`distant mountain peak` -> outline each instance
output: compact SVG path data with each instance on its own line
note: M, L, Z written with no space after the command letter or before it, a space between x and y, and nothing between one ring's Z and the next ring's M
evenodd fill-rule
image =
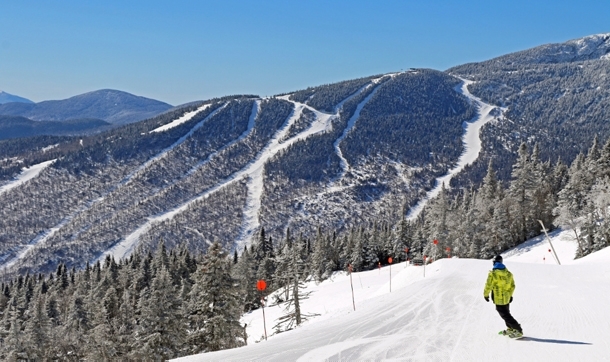
M26 117L35 121L64 121L70 119L79 119L86 118L103 120L113 124L125 124L135 122L158 115L173 107L169 104L145 97L135 95L122 91L107 89L103 89L85 93L61 100L50 100L28 105L21 104L17 105L13 104L0 105L0 114Z
M0 91L0 104L8 103L12 102L27 103L35 103L31 101L31 100L8 93L1 90Z

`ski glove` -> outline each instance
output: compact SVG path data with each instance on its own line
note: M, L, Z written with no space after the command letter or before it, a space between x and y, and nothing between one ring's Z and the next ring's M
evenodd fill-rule
M486 302L489 302L489 298L490 297L486 296L484 298Z
M513 297L511 295L509 303L511 303L513 301Z

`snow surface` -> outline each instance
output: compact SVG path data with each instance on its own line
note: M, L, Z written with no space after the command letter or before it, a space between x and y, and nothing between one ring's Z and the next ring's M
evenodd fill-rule
M482 147L481 144L480 131L483 126L497 117L495 109L499 109L503 112L507 110L484 102L480 98L476 97L469 92L468 87L473 81L462 79L463 83L455 89L471 100L469 101L478 108L477 114L474 119L469 122L464 122L463 127L465 131L463 138L464 151L458 160L456 166L449 170L447 174L436 179L435 187L427 193L427 195L416 205L410 209L407 215L407 219L412 220L416 218L421 212L429 200L437 196L444 186L449 190L451 179L460 172L468 165L472 164L478 157Z
M17 178L10 182L0 187L0 194L10 191L10 190L23 184L39 175L44 169L53 163L55 159L49 161L43 162L39 164L33 165L27 168L24 168L20 174Z
M557 266L548 253L549 244L546 239L536 238L504 254L505 263L515 276L516 286L511 312L523 327L526 338L516 341L496 333L506 327L492 304L483 300L483 288L492 262L484 260L460 259L442 259L428 265L424 268L401 263L376 270L352 274L356 311L352 306L350 277L341 271L322 283L309 282L310 298L301 302L302 312L321 314L291 331L275 334L272 329L282 312L281 306L272 304L265 308L268 340L263 339L262 309L256 310L244 316L241 323L247 323L248 346L181 358L178 361L422 361L608 361L610 349L610 308L606 305L610 299L610 247L578 260L572 260L576 246L569 230L553 232L551 238L562 264Z

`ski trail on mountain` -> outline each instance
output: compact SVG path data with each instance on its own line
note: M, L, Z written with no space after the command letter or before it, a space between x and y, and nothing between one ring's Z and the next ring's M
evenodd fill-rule
M328 130L331 126L331 115L321 112L301 103L291 102L296 104L292 114L288 118L284 125L276 133L268 144L257 156L254 161L250 162L243 168L199 195L192 198L181 205L167 212L148 218L146 222L139 227L124 239L110 248L97 259L101 261L109 254L117 260L125 257L132 253L139 240L139 236L150 229L153 223L160 222L173 218L177 214L184 211L194 203L208 197L214 193L246 177L247 181L248 195L246 203L245 217L240 238L236 244L236 249L250 241L248 235L259 226L258 213L260 206L260 198L263 188L263 176L264 164L277 153L298 141L306 138L313 134ZM292 125L298 118L305 107L315 113L316 119L310 127L281 143L278 143L286 134ZM254 125L252 118L250 124Z
M202 195L190 200L181 206L171 210L168 212L148 218L146 222L130 234L127 237L104 252L96 261L103 261L107 255L111 255L117 260L131 253L136 245L141 234L147 231L153 223L160 222L171 218L176 214L187 209L190 204L200 199L207 197L212 193L220 189L222 187L215 187L208 190ZM199 168L210 161L216 155L229 147L246 138L252 131L254 127L256 118L260 112L260 100L256 100L253 105L247 128L237 139L213 153L186 173L189 175L192 174ZM228 103L221 107L224 108Z
M181 205L167 212L151 217L142 225L124 239L102 254L98 260L103 260L107 255L111 255L117 260L126 257L133 251L139 240L140 235L148 231L153 223L160 222L173 218L177 214L184 211L193 203L206 198L223 188L245 177L247 178L246 186L248 191L244 212L244 218L240 234L234 246L239 250L249 243L255 232L260 227L259 214L264 186L264 165L280 151L289 147L296 142L317 133L325 132L331 129L333 119L337 118L344 104L372 86L379 83L381 79L389 75L385 75L372 81L339 103L335 108L333 114L322 112L305 104L290 100L288 95L277 97L293 104L294 108L284 125L277 131L269 142L253 161L240 170L201 194L192 198ZM284 140L290 128L299 118L305 108L313 112L316 119L308 128L288 139ZM358 113L374 93L377 88L356 108ZM234 143L241 141L254 125L254 118L251 117L248 131ZM353 119L350 129L353 127L358 117ZM256 107L260 107L260 101L256 102ZM392 77L396 74L388 74ZM209 162L210 156L205 162ZM222 151L218 150L216 154Z
M124 178L114 189L127 184L139 174L148 168L153 163L165 157L174 149L183 143L196 131L202 127L205 123L228 105L228 103L226 103L220 107L219 107L198 123L186 134L180 138L171 145L161 151ZM186 114L178 119L183 123L189 120L199 113L208 108L212 104L206 104L199 108L195 111L186 113L190 115L189 119L185 119Z
M482 147L480 136L480 131L483 126L499 116L493 114L495 109L500 109L503 113L507 109L499 107L484 102L479 98L473 95L469 92L467 86L474 81L459 78L464 82L454 89L468 98L471 104L474 104L477 109L477 115L470 121L462 123L465 130L463 137L464 151L458 160L456 166L449 170L447 174L436 179L435 187L427 193L425 197L407 212L407 219L410 220L417 218L429 200L437 196L445 184L445 188L450 188L450 182L453 177L463 170L465 166L472 164L478 157Z
M46 161L23 169L21 173L16 177L16 179L1 187L0 190L0 195L13 189L33 179L38 176L41 172L57 160L55 159ZM37 244L37 240L35 239L27 245L14 257L2 265L3 268L8 268L12 266L24 256Z
M363 108L377 92L380 86L378 83L383 77L372 80L371 83L362 88L357 92L339 104L336 109L337 117L344 103L359 94L365 91L371 87L375 86L374 90L361 102L357 106L356 110L348 121L347 125L342 134L334 143L333 146L337 155L340 159L340 166L342 170L341 174L336 177L335 180L341 179L345 174L349 170L350 166L347 160L344 156L340 147L341 142L343 141L355 126L358 119Z
M186 122L193 118L196 114L210 107L211 103L203 106L193 111L185 113L184 115L175 120L157 128L147 133L165 132L165 131L178 126L181 124Z
M340 145L341 143L354 128L362 110L379 89L381 80L385 77L393 78L402 72L390 73L378 78L371 80L371 82L343 101L335 108L335 117L339 117L339 113L344 103L365 91L371 87L377 85L373 91L361 102L357 106L356 110L349 120L347 125L342 134L333 144L334 151L340 159L340 166L343 171L329 182L329 186L323 191L316 194L316 198L321 197L325 195L342 191L351 187L351 185L338 186L334 185L337 181L342 179L350 168L350 166L347 160L343 155Z
M12 181L5 185L0 188L0 195L13 189L38 176L42 171L53 163L56 159L46 161L23 169L21 173Z

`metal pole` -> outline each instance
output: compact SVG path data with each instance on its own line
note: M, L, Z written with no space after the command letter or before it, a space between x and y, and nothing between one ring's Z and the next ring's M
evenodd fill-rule
M391 272L391 263L389 267L390 279L389 283L390 291L391 293L391 279L392 281Z
M263 314L264 326L264 330L265 340L267 340L266 322L264 307L264 299L265 298L261 297L262 310Z
M548 240L552 250L555 258L558 264L561 265L560 261L556 253L553 245L549 236L548 235L547 230L541 220L538 220L541 225L544 232Z

